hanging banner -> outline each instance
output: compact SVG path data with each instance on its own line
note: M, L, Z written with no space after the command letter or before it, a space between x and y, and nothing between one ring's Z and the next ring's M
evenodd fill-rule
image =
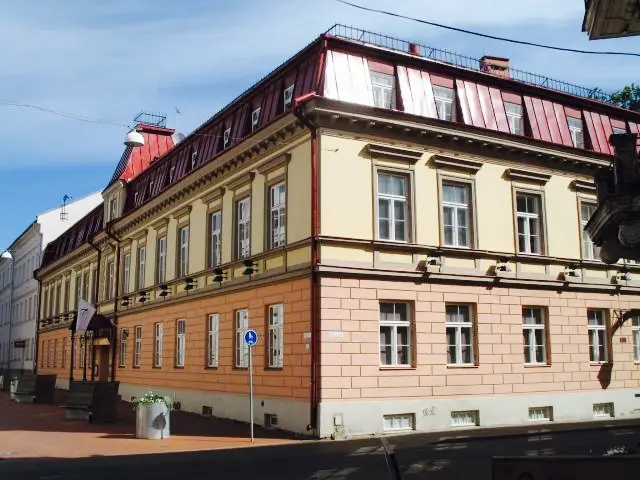
M91 319L96 313L96 309L84 299L79 299L78 305L78 309L76 323L76 333L81 334L85 333Z

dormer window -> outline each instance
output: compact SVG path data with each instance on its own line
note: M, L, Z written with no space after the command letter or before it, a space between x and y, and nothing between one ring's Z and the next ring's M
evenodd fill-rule
M169 171L169 184L171 184L172 183L174 179L175 169L177 167L173 166L172 165Z
M194 151L191 156L191 169L193 169L196 167L198 156L198 152L196 151Z
M380 108L391 109L395 109L395 79L393 75L376 72L371 72L370 76L372 88L374 106Z
M614 127L616 126L612 127L613 134L626 134L627 132L626 128Z
M454 106L455 94L453 88L438 86L433 85L433 90L438 117L439 119L449 121L454 121Z
M108 219L111 221L117 218L118 214L118 208L117 197L115 197L110 199L109 204Z
M261 107L257 107L252 113L251 118L251 131L253 131L257 129L259 125L260 117Z
M230 139L231 132L231 128L228 128L224 131L223 136L223 149L225 149L228 147Z
M294 88L294 85L291 85L285 89L284 92L284 109L285 111L291 108L292 104Z
M567 117L568 125L572 140L573 146L577 148L584 148L584 143L583 124L582 119L571 117Z
M507 120L509 127L510 133L517 135L523 135L523 112L522 105L517 104L508 102L504 102Z

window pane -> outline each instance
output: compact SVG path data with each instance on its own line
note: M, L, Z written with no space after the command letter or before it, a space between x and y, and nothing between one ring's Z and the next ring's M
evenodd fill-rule
M518 213L519 212L527 213L527 203L526 199L527 198L522 195L518 195L516 199L517 209Z

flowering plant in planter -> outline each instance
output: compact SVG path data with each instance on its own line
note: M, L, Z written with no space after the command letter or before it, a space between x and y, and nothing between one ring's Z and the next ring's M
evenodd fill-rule
M157 403L164 403L169 411L173 410L172 409L173 403L171 398L154 393L150 391L141 396L135 398L131 401L135 409L136 407L143 405L147 405Z

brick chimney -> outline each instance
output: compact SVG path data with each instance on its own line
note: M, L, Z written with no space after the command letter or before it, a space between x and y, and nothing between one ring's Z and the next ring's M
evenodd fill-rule
M505 58L490 56L483 56L479 62L481 71L487 73L504 78L510 78L509 59Z
M420 56L420 46L417 44L413 43L409 43L409 53L413 55Z

